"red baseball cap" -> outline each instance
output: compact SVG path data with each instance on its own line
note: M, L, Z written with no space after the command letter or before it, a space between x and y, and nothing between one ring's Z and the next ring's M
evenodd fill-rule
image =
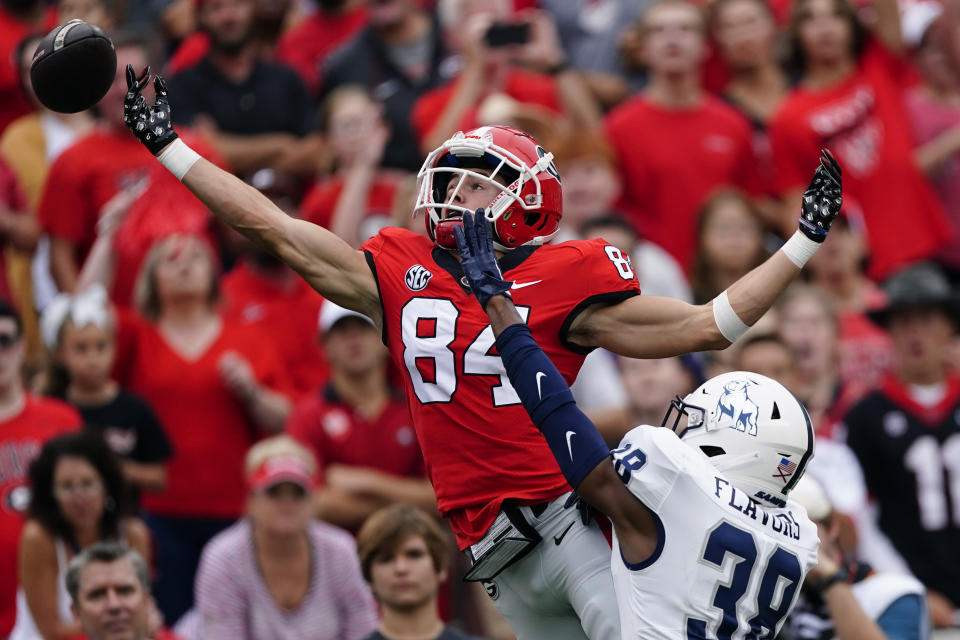
M249 475L247 480L250 489L256 491L265 490L275 485L285 482L296 484L309 491L313 489L316 485L314 478L306 462L295 456L276 456L266 460Z

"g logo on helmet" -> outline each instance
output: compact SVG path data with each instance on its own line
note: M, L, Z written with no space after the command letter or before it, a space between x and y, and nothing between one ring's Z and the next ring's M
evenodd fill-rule
M405 282L407 287L413 291L421 291L426 287L433 274L419 263L410 267L405 274Z

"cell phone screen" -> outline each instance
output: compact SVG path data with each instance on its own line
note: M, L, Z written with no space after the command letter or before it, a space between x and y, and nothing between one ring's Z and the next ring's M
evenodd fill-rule
M493 47L497 47L527 43L529 39L529 23L495 23L489 27L485 35L485 40L488 46Z

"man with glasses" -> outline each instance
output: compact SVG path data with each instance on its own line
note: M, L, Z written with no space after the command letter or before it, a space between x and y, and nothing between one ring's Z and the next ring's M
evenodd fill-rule
M24 511L29 501L29 496L25 481L28 467L46 441L56 435L79 428L82 422L80 416L72 407L56 400L32 396L25 390L21 374L25 351L22 335L22 322L15 309L7 301L0 300L0 637L6 637L13 627L16 618L17 552Z

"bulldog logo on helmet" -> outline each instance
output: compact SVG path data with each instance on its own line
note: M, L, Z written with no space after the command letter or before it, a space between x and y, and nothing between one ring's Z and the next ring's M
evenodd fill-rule
M750 399L748 389L755 383L745 380L735 380L724 384L723 392L718 401L715 413L718 426L726 426L753 436L757 436L758 405Z

